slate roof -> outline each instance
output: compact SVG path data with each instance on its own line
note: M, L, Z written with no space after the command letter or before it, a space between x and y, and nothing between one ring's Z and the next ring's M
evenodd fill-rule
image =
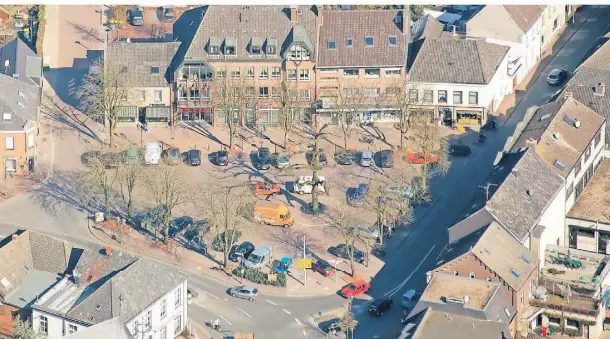
M316 67L340 67L389 66L402 67L406 64L405 37L402 31L402 23L398 23L396 17L402 18L402 11L398 10L338 10L334 11L322 11L323 24L320 30L319 54ZM373 47L364 46L367 35L373 37ZM395 36L397 40L396 46L389 46L388 36ZM328 42L335 41L336 49L329 49ZM346 46L346 39L352 39L352 47Z
M417 21L413 24L411 28L412 36L412 41L428 38L436 39L441 37L443 33L444 29L444 25L439 21L431 15L428 14Z
M419 324L410 339L446 338L459 339L501 339L508 338L508 325L501 322L479 320L471 318L467 316L455 315L448 315L444 312L435 310L428 308L425 312Z
M492 197L486 204L485 208L493 215L495 220L511 234L517 240L522 243L526 240L529 232L535 228L542 215L557 193L563 187L564 179L558 174L537 155L535 150L528 148L514 167L511 172L497 189Z
M603 125L605 119L589 108L573 98L562 98L557 101L545 105L539 108L532 117L518 138L511 151L515 152L524 147L534 146L539 156L556 172L564 177L568 175ZM575 127L576 121L580 123L579 127Z
M505 71L498 68L508 52L509 47L484 42L480 40L458 39L425 39L409 72L410 81L414 82L437 83L478 84L488 84L497 71Z
M546 5L504 5L505 10L507 11L515 23L522 29L524 33L528 32L531 27L533 27L537 20L542 14L543 10L545 9Z
M41 85L42 75L42 57L37 56L35 52L23 42L20 38L17 38L0 48L0 73L5 74L12 77L14 73L19 76L19 80L30 85ZM5 63L8 59L9 63L9 67L6 70Z
M106 51L106 58L109 63L118 62L122 67L126 67L129 75L133 77L134 87L165 87L170 86L173 72L169 68L173 58L181 43L179 42L112 42L107 44ZM152 67L160 67L159 74L152 74Z
M28 120L37 121L38 106L41 98L41 88L36 85L29 84L27 83L0 73L0 113L13 113L10 121L3 120L0 114L0 131L21 131Z
M299 6L300 12L297 22L290 22L290 8L286 6L268 5L260 6L212 5L198 11L202 14L200 20L195 17L191 20L194 25L199 24L194 36L176 30L188 30L174 25L174 31L181 41L187 43L184 52L184 59L202 60L207 59L207 52L206 48L211 38L217 38L224 44L226 38L233 38L237 44L236 49L237 58L257 61L249 58L248 46L253 38L260 38L266 43L269 38L275 38L277 42L277 56L281 55L288 46L286 42L295 36L288 36L294 26L300 25L310 41L315 41L317 16L315 12L315 6ZM298 27L296 37L303 36ZM311 48L315 51L315 44L311 44Z

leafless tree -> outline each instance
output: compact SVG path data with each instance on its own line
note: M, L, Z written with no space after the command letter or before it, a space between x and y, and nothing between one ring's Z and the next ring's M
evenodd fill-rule
M161 23L154 23L147 26L148 33L150 38L159 41L163 40L169 32L169 30L166 26Z
M419 165L419 169L414 179L413 186L416 198L425 201L429 201L430 197L429 186L429 180L435 175L445 175L450 166L450 162L447 137L443 136L441 128L438 124L432 123L427 119L417 119L414 129L412 140L415 146L415 152L419 152L423 159L423 163Z
M363 223L355 211L346 206L340 206L328 212L328 219L327 230L330 235L339 237L347 247L348 257L350 263L351 275L353 278L355 274L355 268L354 259L356 244L362 237L363 229L362 227Z
M355 318L352 312L352 300L351 298L345 308L344 314L342 315L341 320L339 324L341 331L345 333L347 338L351 337L353 339L354 337L354 331L358 324L358 322Z
M210 228L214 236L220 238L220 246L224 256L223 264L225 268L229 267L228 253L237 240L237 234L242 232L249 225L253 215L253 208L255 201L254 195L247 185L234 185L229 181L225 179L217 182L211 185L207 185L202 191L201 205L199 209L206 221L210 224Z
M279 96L272 93L274 96L275 105L279 108L279 124L283 131L284 135L283 147L286 149L288 144L288 136L296 125L300 122L300 117L301 105L298 96L298 91L296 86L296 82L288 81L287 79L283 79L279 88Z
M103 153L97 149L86 152L90 155L87 158L86 166L81 174L84 186L82 189L83 197L88 201L95 200L101 196L105 217L109 214L110 210L111 200L113 196L114 186L117 177L116 168L120 162L120 154L111 152L107 153Z
M324 124L321 128L317 128L317 126L305 126L305 133L313 148L311 151L311 155L310 168L312 172L312 200L310 208L312 213L317 213L319 209L319 184L329 184L323 182L319 179L318 172L321 168L320 163L320 156L322 153L320 146L321 141L328 135L331 134L328 130L329 124ZM328 189L324 190L328 193Z
M337 114L339 126L343 135L344 145L344 149L348 149L348 140L351 134L352 129L357 121L357 110L373 102L366 95L364 86L360 85L355 87L345 87L341 84L339 84L340 91L336 91L337 95L332 101L332 105L333 111Z
M135 188L140 182L146 169L142 164L142 160L141 153L138 151L136 159L130 159L130 161L119 167L118 173L118 177L122 199L126 205L127 211L126 210L127 219L131 221L133 208L133 192Z

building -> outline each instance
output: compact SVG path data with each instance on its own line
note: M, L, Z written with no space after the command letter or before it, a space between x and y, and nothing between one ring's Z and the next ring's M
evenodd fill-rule
M321 12L318 54L316 61L316 91L319 102L316 112L319 120L336 124L342 116L349 116L349 122L367 121L398 122L397 105L399 101L395 96L404 95L407 53L410 40L409 17L404 15L402 10L335 10Z
M174 34L182 44L176 58L174 90L179 121L200 121L215 125L226 125L229 117L241 125L273 125L279 123L281 113L289 112L304 117L308 116L314 99L316 82L314 69L317 53L316 49L317 27L320 14L316 6L293 6L288 7L280 6L208 6L185 12L174 26ZM195 21L196 29L189 29Z
M501 102L504 96L512 92L512 79L508 74L508 57L509 47L478 40L455 38L442 38L436 39L428 38L414 43L414 60L409 70L407 89L408 100L413 108L419 110L423 109L436 119L442 119L445 125L481 125L486 123L489 114L494 112Z
M155 124L166 125L170 122L171 114L171 107L173 100L172 86L173 72L170 66L173 58L180 45L180 42L134 42L125 41L108 43L105 50L108 67L121 67L120 71L125 73L123 82L129 86L124 103L119 109L117 122L122 124L129 123L143 122L147 124ZM116 68L108 71L115 72Z
M545 5L541 16L542 22L541 46L542 50L553 44L564 30L570 17L573 15L574 9L574 5L556 4Z
M470 37L483 37L488 42L505 45L511 47L509 54L509 75L514 78L513 87L517 86L536 65L541 56L542 36L542 14L545 6L533 5L486 5L466 23L466 35Z

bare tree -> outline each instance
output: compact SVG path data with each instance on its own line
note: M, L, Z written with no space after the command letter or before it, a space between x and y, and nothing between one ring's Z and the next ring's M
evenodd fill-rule
M227 269L229 264L228 255L230 250L237 240L238 236L249 224L253 214L253 208L255 200L251 190L245 185L234 186L227 180L221 180L212 185L206 185L202 195L200 211L209 224L214 236L220 238L220 246L224 256L223 266Z
M332 106L338 117L338 123L343 135L344 145L344 149L348 149L348 139L351 135L351 131L357 121L357 114L358 110L370 102L366 96L364 85L360 85L356 87L343 87L340 83L339 86L340 90L338 92L332 103Z
M283 79L279 88L279 96L272 93L275 97L274 101L279 110L279 123L284 133L283 147L286 149L288 144L288 136L295 126L299 123L300 117L301 106L298 99L298 91L296 86L296 82L288 81L287 79Z
M167 242L170 219L175 208L191 200L192 199L191 188L189 184L184 180L184 166L172 166L161 162L149 170L145 174L146 188L150 197L155 203L157 207L162 207L162 233L164 237L164 242Z
M412 202L413 192L409 185L403 181L397 180L390 184L382 182L373 184L370 194L367 199L368 206L375 212L376 218L376 225L379 236L379 244L383 247L383 240L384 228L387 227L389 232L393 232L395 227L403 227L407 226L413 221L414 213Z
M147 26L147 30L150 38L159 41L163 40L169 32L169 30L166 26L161 23L154 23Z
M430 197L429 186L429 180L435 175L445 175L450 166L450 162L447 138L443 136L441 128L438 124L432 123L427 119L417 119L414 126L415 131L413 135L412 140L416 148L414 151L419 152L423 161L415 178L413 183L414 193L418 199L425 201L429 201Z
M37 339L42 338L42 335L33 330L29 322L28 322L19 319L13 322L13 329L14 327L13 333L10 338L13 339Z
M310 141L313 148L311 151L311 155L310 168L312 172L312 200L310 208L313 214L317 213L319 209L319 194L320 194L318 186L320 184L327 184L319 179L318 172L321 168L320 163L320 156L322 152L320 148L321 140L331 133L327 131L329 124L324 124L321 128L317 128L317 126L305 126L305 132L307 137ZM324 190L328 193L328 189Z
M133 91L134 80L133 71L126 67L126 62L119 56L108 55L105 61L98 59L94 61L89 73L83 79L82 83L75 92L75 97L79 102L79 107L83 113L94 118L101 119L109 124L109 147L113 147L113 137L117 122L120 107L128 104L130 96Z
M354 337L354 331L358 324L358 322L355 318L351 310L352 306L352 300L351 298L345 308L345 311L341 318L339 325L341 331L345 333L347 338L351 337L353 339Z
M121 161L119 153L103 153L97 150L87 152L86 168L80 173L83 180L82 194L84 192L84 198L88 201L95 200L101 196L105 217L109 214L111 201L113 195L114 185L117 178L116 168Z
M355 212L346 206L341 206L332 210L328 214L329 218L327 226L329 233L333 236L338 236L347 247L347 252L350 263L351 276L355 276L355 266L354 261L356 244L361 237L363 231L362 227L363 223Z
M142 165L142 160L139 152L138 152L135 159L130 159L130 161L126 161L124 165L120 167L117 173L120 187L121 195L127 209L126 214L128 220L131 220L133 208L133 192L135 188L139 183L144 173L145 169ZM128 149L126 156L131 156Z

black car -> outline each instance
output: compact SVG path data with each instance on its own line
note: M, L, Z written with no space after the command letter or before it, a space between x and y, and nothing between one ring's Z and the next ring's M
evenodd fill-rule
M247 259L250 254L255 250L255 246L250 242L246 241L242 243L233 247L230 252L228 256L229 260L236 262L239 262L243 260L243 259Z
M384 150L380 151L380 164L382 168L392 168L393 166L394 154L392 150Z
M449 153L453 156L467 156L471 154L471 149L468 145L458 144L456 145L451 145L449 148Z
M224 251L225 241L225 232L224 232L215 237L212 244L212 248L216 251L222 252ZM233 243L234 243L238 242L240 237L241 237L241 231L233 230L228 230L230 231L226 231L227 234L228 232L228 236L230 236L234 234Z
M169 236L172 237L177 233L178 233L185 229L193 223L193 219L192 218L187 216L182 216L184 217L179 217L174 219L170 222L169 229Z
M348 150L344 150L336 155L337 162L341 165L349 165L353 164L356 160L356 156L355 152Z
M387 298L385 299L380 299L374 300L373 304L369 306L369 307L368 311L372 314L377 316L381 316L392 307L393 301L392 299Z
M225 166L228 165L229 156L228 155L228 151L224 150L221 150L216 153L216 161L217 165L221 166Z
M189 150L187 154L187 164L193 166L200 166L201 164L201 151L199 150Z
M265 147L263 147L258 149L257 156L256 168L260 170L268 170L271 166L271 154L269 149Z
M346 259L350 259L349 258L348 248L352 248L345 244L341 244L336 246L329 248L329 253L335 256ZM355 261L361 264L366 260L367 254L364 252L354 247L353 249L354 257L354 261Z
M140 26L144 25L144 21L142 11L138 8L133 8L128 11L128 18L131 25L136 26Z
M356 189L352 194L347 196L347 203L352 206L357 207L357 206L361 206L365 203L367 195L368 195L370 188L368 184L359 184L359 185Z

